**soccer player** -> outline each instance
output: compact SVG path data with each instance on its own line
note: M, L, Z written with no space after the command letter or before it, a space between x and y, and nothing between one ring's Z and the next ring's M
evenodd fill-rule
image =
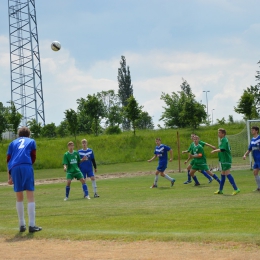
M83 160L80 164L80 169L83 174L85 181L87 177L91 179L93 189L94 193L94 198L98 198L99 196L97 193L97 187L95 177L93 170L93 166L94 168L95 173L97 172L97 168L96 164L93 150L87 147L88 143L86 139L84 139L81 141L82 145L82 149L81 149L78 151L81 159L85 158L86 156L86 160Z
M255 191L259 191L260 193L260 178L259 174L260 164L260 140L259 131L259 127L255 126L254 125L251 129L251 133L253 136L253 137L250 142L248 149L244 155L243 158L245 160L247 155L248 155L251 151L254 159L254 163L253 167L254 171L253 171L257 187Z
M35 214L34 185L34 171L32 166L36 159L36 142L30 138L30 131L27 127L23 127L18 130L18 135L19 137L10 143L8 149L7 153L8 173L8 181L9 185L14 184L14 190L16 194L16 208L18 215L20 230L20 232L26 232L26 225L24 215L23 192L26 191L27 201L27 208L29 219L29 232L32 233L37 232L42 230L42 228L35 225Z
M234 191L231 195L235 195L239 193L241 191L237 187L234 179L230 172L232 162L231 149L227 138L226 137L226 130L222 128L218 128L218 136L220 139L219 149L216 149L210 152L213 153L218 152L219 162L220 162L222 171L221 176L221 180L219 190L214 193L217 194L223 194L223 188L225 183L226 177L227 177L230 183L234 189Z
M220 181L216 174L211 173L209 170L207 163L206 158L203 147L199 144L199 138L200 137L196 136L194 138L194 145L190 154L190 157L195 159L194 160L190 173L191 176L195 182L195 186L199 186L200 184L195 174L196 171L205 171L217 181L220 183Z
M194 162L194 160L192 160L188 166L187 168L187 172L188 180L183 183L186 184L187 184L192 182L190 174L190 171ZM193 140L196 135L195 134L191 134L191 138L193 141L189 147L188 150L184 151L182 151L183 155L185 153L190 153L192 150L194 146L194 140ZM209 181L210 184L213 180L213 179L206 171L202 170L203 171L200 171ZM206 145L213 149L216 149L216 147L204 142L200 140L199 139L199 143L203 148ZM190 155L187 160L183 163L186 164L191 159Z
M68 150L64 155L63 160L63 164L64 170L66 173L67 182L66 189L66 195L64 201L67 201L69 197L71 181L75 178L81 182L82 183L82 187L84 194L84 198L89 199L91 199L90 198L88 194L88 189L86 184L82 173L79 168L78 164L82 161L87 160L86 156L81 159L78 152L74 150L74 144L71 140L67 145L68 146Z
M170 152L170 157L169 161L171 162L173 159L173 153L172 149L168 146L161 143L161 139L160 138L156 138L155 142L156 144L154 155L148 162L150 162L154 160L157 156L159 159L159 163L157 169L155 173L155 177L153 185L149 188L157 188L157 185L159 174L163 177L164 177L171 182L171 186L173 186L176 179L172 178L166 174L164 172L167 167L168 159L168 152Z

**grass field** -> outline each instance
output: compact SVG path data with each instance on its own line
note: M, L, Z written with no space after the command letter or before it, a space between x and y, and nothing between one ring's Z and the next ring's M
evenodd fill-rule
M76 240L118 240L131 241L135 240L180 241L193 241L214 242L233 241L260 245L259 226L259 200L260 194L252 192L255 187L255 181L251 170L232 172L241 193L235 196L231 196L232 188L227 180L223 195L214 195L213 192L219 188L217 182L207 184L207 179L198 172L198 177L202 185L198 187L182 184L186 179L186 173L168 173L176 179L176 185L171 188L170 183L163 178L159 177L159 186L156 190L149 188L153 181L155 175L143 175L142 172L155 169L156 163L141 163L134 163L117 165L108 169L100 169L99 174L116 172L123 178L99 179L98 183L99 199L84 200L80 183L75 181L72 184L70 198L67 202L63 201L65 189L65 183L37 185L36 190L36 218L37 224L43 227L43 231L33 235L27 233L19 234L17 226L17 218L13 189L9 186L0 186L0 192L1 202L0 206L1 216L0 232L2 237L10 238L17 237L24 238L34 236L38 239L48 239L52 238ZM53 178L64 176L61 170L40 170L35 173L36 179ZM122 177L119 172L140 172L140 176ZM88 180L88 187L93 198L92 186ZM0 181L4 182L7 178L1 178L7 174L2 172Z

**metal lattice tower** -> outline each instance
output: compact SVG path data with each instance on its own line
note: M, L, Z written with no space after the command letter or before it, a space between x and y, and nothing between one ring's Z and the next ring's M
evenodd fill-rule
M45 126L44 104L42 86L42 80L40 58L38 37L36 15L35 4L35 0L8 0L9 16L9 30L10 52L11 89L11 99L19 113L23 114L22 125L27 127L27 122L32 119L35 119L37 123L41 123Z

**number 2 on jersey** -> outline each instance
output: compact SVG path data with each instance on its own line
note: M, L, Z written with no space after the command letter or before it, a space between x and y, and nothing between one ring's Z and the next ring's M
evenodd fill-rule
M25 139L21 139L18 141L21 142L20 146L17 148L20 149L24 148L24 145Z

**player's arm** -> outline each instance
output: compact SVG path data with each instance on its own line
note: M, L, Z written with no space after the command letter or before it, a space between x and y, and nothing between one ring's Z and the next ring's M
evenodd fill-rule
M8 180L8 184L11 185L13 184L12 178L10 173L8 169L7 170ZM11 155L7 154L7 160L6 158L7 163L10 161L11 157Z
M199 154L193 154L195 155L190 154L191 157L194 158L198 158L202 157L202 153L197 153Z
M66 154L64 154L63 161L63 168L66 173L68 165L68 161L66 155Z
M149 160L147 161L150 162L154 160L157 156L155 155Z
M216 150L216 147L208 143L205 143L205 145L213 149L214 150Z
M30 154L32 162L33 165L36 159L36 150L32 150Z
M243 157L244 161L245 160L247 155L251 152L251 150L247 150Z
M95 172L97 172L97 166L95 160L95 158L94 158L90 161L92 161L92 164L94 168Z
M182 154L188 153L190 151L188 150L184 150L186 151L182 151Z
M227 150L223 149L215 149L210 152L212 153L221 152L225 152Z
M186 163L192 158L190 153L189 156L187 159L184 163L184 164L188 164Z
M173 159L173 150L171 149L169 150L170 156L169 162L170 160L170 163Z

